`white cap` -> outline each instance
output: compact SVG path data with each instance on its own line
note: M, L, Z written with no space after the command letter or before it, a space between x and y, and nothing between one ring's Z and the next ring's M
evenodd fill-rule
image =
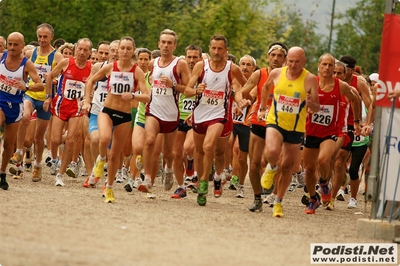
M372 73L369 77L370 80L373 81L378 82L379 78L379 74L377 73Z

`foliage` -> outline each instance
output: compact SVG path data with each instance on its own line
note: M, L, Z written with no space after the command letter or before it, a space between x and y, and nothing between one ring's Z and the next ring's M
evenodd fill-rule
M137 46L152 49L157 49L157 42L160 32L167 27L176 31L179 37L178 45L175 54L180 55L184 54L185 47L191 43L198 44L207 52L210 37L215 34L224 34L229 40L229 52L239 58L245 54L249 54L256 58L259 66L267 66L267 51L270 43L276 41L284 42L288 47L295 46L305 47L308 60L307 69L316 70L316 59L326 50L327 44L323 36L316 33L316 22L311 20L304 21L299 12L285 5L282 0L174 0L144 0L140 1L124 0L115 1L105 0L38 0L34 1L18 0L3 0L0 4L0 35L6 36L13 31L19 31L24 34L26 42L36 40L36 26L44 22L50 23L55 29L55 38L63 38L70 42L74 42L80 38L88 36L95 44L103 40L110 40L119 39L125 35L133 36Z
M358 1L355 7L348 10L343 14L339 14L337 18L345 21L336 25L337 35L337 39L334 45L334 53L338 58L342 55L351 55L357 60L357 64L362 66L363 72L367 74L378 71L379 65L380 51L382 35L385 5L385 1L369 0L361 0L363 1Z

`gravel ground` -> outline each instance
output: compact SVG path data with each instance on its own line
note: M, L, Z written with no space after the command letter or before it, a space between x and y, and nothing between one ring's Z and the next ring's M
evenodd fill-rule
M49 175L49 168L45 167L42 182L32 183L30 173L25 173L24 178L18 180L8 176L10 187L8 191L0 190L0 266L17 265L185 265L310 265L310 243L374 243L382 241L356 237L356 221L361 218L368 218L371 204L367 206L359 199L359 208L355 210L347 210L347 202L337 202L335 211L331 212L319 207L315 215L304 215L304 207L300 201L302 189L287 193L283 203L285 218L272 218L272 209L265 205L262 213L251 213L246 209L253 202L252 190L248 179L245 184L245 199L235 199L236 192L227 189L227 184L221 198L213 198L211 185L207 205L201 208L196 202L196 194L190 193L183 199L172 199L168 196L173 192L164 191L158 177L155 189L156 199L148 199L140 192L126 193L121 183L114 186L116 202L112 204L103 203L100 186L88 189L81 186L85 178L67 178L65 187L54 187L54 176Z

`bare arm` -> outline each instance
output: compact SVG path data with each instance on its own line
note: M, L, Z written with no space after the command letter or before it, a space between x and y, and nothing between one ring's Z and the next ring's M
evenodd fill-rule
M69 59L67 58L65 58L57 64L55 68L51 71L49 75L46 76L46 95L51 95L52 93L52 82L53 78L57 77L59 74L67 68L69 63ZM43 105L43 109L47 112L49 108L51 100L53 100L49 97L47 97Z
M197 94L201 94L204 91L206 84L202 83L197 85L197 87L195 90L194 88L197 83L198 80L201 75L202 71L203 71L204 63L205 62L201 61L197 63L196 64L192 70L192 74L190 78L184 91L185 98L186 97L191 97Z
M236 91L235 92L235 101L240 105L238 106L243 107L247 105L249 100L254 103L254 100L257 94L257 86L260 79L260 70L256 70L258 71L253 72L251 76L249 78L246 83L240 90Z
M239 84L243 87L246 84L247 80L238 66L234 64L232 64L231 68L232 78L236 79Z
M43 84L41 79L38 74L36 68L32 62L31 61L27 61L25 68L25 71L27 75L29 75L35 84L30 86L29 85L29 90L36 92L37 91L43 91L44 87L44 84Z
M186 61L182 60L179 60L177 64L177 73L180 77L182 81L182 83L180 84L176 84L174 89L182 93L184 93L187 83L188 85L189 79L189 69L187 64ZM173 88L174 83L172 80L165 76L161 76L160 81L168 87L171 88Z
M316 78L313 74L309 73L307 74L305 81L305 90L307 94L306 99L307 106L310 111L313 112L319 112L320 108L319 98L318 93L318 82Z
M110 63L103 67L99 70L92 76L86 81L85 86L85 96L88 96L92 92L94 84L98 81L110 74L112 69L113 65L114 64ZM90 97L85 97L84 106L87 107L89 106L89 110L91 101ZM89 111L88 108L87 111Z
M141 94L135 94L134 99L135 99L141 102L145 103L149 102L150 98L149 92L147 88L145 80L145 76L142 70L138 67L136 67L135 74L136 80L137 78L137 83L141 92Z
M369 108L371 104L371 99L369 91L369 89L366 83L360 79L358 79L357 82L358 89L360 93L362 100L367 108L369 109ZM357 116L357 119L360 119L361 117L362 116Z
M353 88L354 89L356 93L355 93L347 83L340 81L340 87L341 93L347 97L352 104L354 116L357 120L359 116L360 118L361 116L361 108L360 110L361 104L361 99L358 94L356 90Z

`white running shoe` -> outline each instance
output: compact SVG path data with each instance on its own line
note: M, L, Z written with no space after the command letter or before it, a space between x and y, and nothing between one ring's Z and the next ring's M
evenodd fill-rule
M132 187L137 189L142 183L144 181L140 178L142 177L136 177L133 183L133 186Z
M50 174L52 175L56 175L58 168L57 170L58 166L57 168L58 162L58 160L51 160L50 163L51 164L50 169Z
M73 178L77 178L79 174L78 164L76 162L72 161L68 167L67 166L66 173L67 175Z
M63 181L63 175L59 173L56 175L55 182L55 186L59 186L64 187L65 185Z
M297 176L298 176L297 173L295 173L293 174L292 172L292 180L287 190L290 192L293 192L298 185L299 184Z
M166 191L170 191L173 186L174 178L173 171L169 172L168 173L165 169L164 189Z
M345 201L345 197L344 199L345 194L343 189L339 189L338 194L337 192L336 199L339 201Z
M116 177L115 176L116 183L123 183L124 180L122 174L122 170L119 169L117 172Z
M353 209L358 208L357 204L357 200L353 198L350 198L349 202L347 206L348 209Z
M236 198L244 198L244 186L239 184L237 187L238 191L237 189L237 193Z
M266 196L263 202L263 203L268 205L270 205L268 206L272 208L276 197L276 194L272 194L272 193Z
M122 171L122 176L123 180L125 180L130 179L129 170L129 169L123 166Z

